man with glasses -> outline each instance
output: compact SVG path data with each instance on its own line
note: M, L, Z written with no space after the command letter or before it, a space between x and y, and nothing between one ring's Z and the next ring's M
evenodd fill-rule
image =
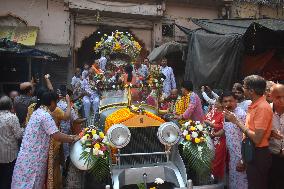
M269 171L271 164L271 156L268 148L269 144L269 138L271 133L272 123L272 119L273 113L271 107L264 96L266 88L266 83L265 79L256 75L252 75L245 78L243 88L245 96L251 100L252 100L252 104L249 106L245 124L241 120L237 119L235 115L229 111L225 111L225 115L227 119L231 122L236 124L249 139L254 143L255 149L254 157L251 161L247 163L247 168L248 188L253 189L268 189L268 177Z

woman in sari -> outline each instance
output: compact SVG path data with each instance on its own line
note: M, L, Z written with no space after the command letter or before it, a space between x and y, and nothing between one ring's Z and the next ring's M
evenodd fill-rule
M46 186L47 189L58 189L62 188L62 176L60 168L60 165L63 165L64 160L64 156L63 152L62 143L54 140L55 139L51 138L49 146L48 157L48 164L47 168L48 170ZM67 108L66 112L57 107L51 113L52 116L56 124L57 128L61 131L60 125L61 121L66 121L70 119L71 111L71 105L69 96L67 94L66 98L67 104ZM28 123L31 116L36 109L41 105L40 101L37 103L31 104L28 109L28 113L26 121L26 123ZM38 100L41 99L42 95L47 91L43 89L40 89L37 96Z
M223 108L221 103L217 100L212 108L206 116L205 119L205 123L212 127L213 131L211 134L211 136L213 140L215 151L215 157L212 163L212 173L215 179L219 181L223 180L225 168L226 154L226 141L223 128L224 122Z
M46 188L44 185L46 179L47 167L47 162L49 158L50 140L54 140L62 142L76 142L79 138L78 136L70 135L65 134L60 132L55 123L51 115L56 107L57 95L52 92L46 92L41 95L40 104L35 110L30 118L26 128L18 157L15 166L11 188L16 189L39 189ZM52 188L56 188L55 186Z

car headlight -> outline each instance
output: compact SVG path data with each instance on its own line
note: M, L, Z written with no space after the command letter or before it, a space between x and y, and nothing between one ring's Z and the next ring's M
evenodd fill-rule
M175 123L171 122L167 122L162 124L161 124L158 130L157 135L161 143L165 145L172 146L179 142L180 138L180 130L178 126Z
M111 126L107 132L107 135L110 145L116 148L122 148L124 147L130 142L131 136L130 130L125 125L121 124L114 124L116 125Z

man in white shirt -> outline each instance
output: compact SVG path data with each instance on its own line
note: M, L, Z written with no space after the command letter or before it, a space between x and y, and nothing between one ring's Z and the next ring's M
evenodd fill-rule
M107 58L103 56L101 56L101 58L99 60L99 64L100 68L102 71L106 71Z
M273 105L272 103L273 111L272 129L271 134L270 143L269 147L272 154L272 163L270 175L269 189L279 189L284 187L284 179L283 181L284 175L284 121L284 85L280 84L275 84L271 89L271 94Z
M73 90L77 84L77 83L81 81L81 69L77 67L75 70L74 76L72 77L71 84Z
M164 74L166 78L163 83L163 92L166 98L169 96L172 89L176 89L176 84L175 77L173 71L173 69L171 67L167 66L167 59L165 58L164 57L161 61L161 67L160 72Z

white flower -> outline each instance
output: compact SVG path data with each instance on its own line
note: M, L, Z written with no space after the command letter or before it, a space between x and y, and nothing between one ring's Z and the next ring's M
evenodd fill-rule
M198 137L198 133L196 132L192 132L192 138L197 138Z
M186 130L184 130L183 135L184 136L188 135L188 131Z
M91 148L85 148L84 152L85 151L86 152L90 152L91 150Z
M104 152L100 150L99 150L98 154L103 156L104 154Z
M98 155L100 150L98 148L94 148L93 151L93 155Z
M102 143L107 144L108 142L107 136L106 135L102 141Z
M99 135L95 134L94 136L93 134L93 139L97 140L98 139L100 138Z
M200 121L197 121L194 123L199 124L200 124Z
M114 90L116 86L114 85L112 87Z
M164 80L164 78L161 78L162 83Z
M155 180L155 184L163 184L164 182L164 180L160 178L156 178Z
M200 124L196 126L199 131L202 131L203 130L203 126Z
M85 136L83 136L80 141L81 141L82 145L83 143L84 145L87 139L87 137Z
M156 79L154 79L154 82L157 83L159 81Z
M184 127L185 125L186 127L190 125L189 124L191 123L188 122L184 123Z

